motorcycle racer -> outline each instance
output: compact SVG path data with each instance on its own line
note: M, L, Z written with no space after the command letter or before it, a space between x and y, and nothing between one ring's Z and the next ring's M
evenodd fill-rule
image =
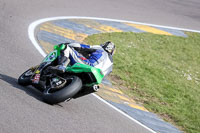
M75 43L64 43L65 47L61 52L61 53L58 59L58 64L57 66L53 66L52 65L51 70L54 71L61 73L64 73L68 64L72 65L76 63L80 63L85 64L101 69L104 76L108 75L111 71L112 72L113 61L112 57L114 53L115 49L115 44L109 41L103 44L99 45L94 45L92 46L83 44ZM59 44L60 46L63 44Z

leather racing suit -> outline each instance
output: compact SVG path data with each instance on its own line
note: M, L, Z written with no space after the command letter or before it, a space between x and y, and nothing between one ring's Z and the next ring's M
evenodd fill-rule
M112 55L107 52L99 45L94 45L92 46L83 44L75 43L68 43L70 44L66 44L66 47L61 54L61 58L64 56L65 57L68 59L70 59L70 65L72 65L76 63L80 63L85 64L101 69L101 70L105 77L106 76L111 72L112 72L113 62ZM64 61L63 59L59 60L62 61L58 64L62 64Z

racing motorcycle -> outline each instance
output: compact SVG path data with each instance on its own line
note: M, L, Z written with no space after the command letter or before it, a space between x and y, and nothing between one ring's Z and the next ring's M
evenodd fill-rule
M65 73L57 73L53 72L49 69L51 65L52 66L56 66L58 62L58 58L65 46L66 45L62 44L60 45L55 45L54 47L54 51L50 53L45 57L40 65L31 68L24 72L18 79L18 84L22 85L23 86L31 85L42 92L44 101L50 104L55 104L68 100L97 91L98 91L99 87L98 85L101 83L104 76L101 70L97 68L88 65L77 63L73 65L67 65Z

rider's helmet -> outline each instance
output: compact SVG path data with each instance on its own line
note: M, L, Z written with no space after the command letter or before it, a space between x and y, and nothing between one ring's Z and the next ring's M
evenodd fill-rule
M101 45L103 49L111 55L113 55L115 51L115 46L113 42L109 41L107 42L105 42L105 43Z

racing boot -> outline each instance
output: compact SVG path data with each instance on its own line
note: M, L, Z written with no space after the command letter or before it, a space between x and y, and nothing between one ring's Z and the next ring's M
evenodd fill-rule
M59 63L59 65L55 66L53 66L49 67L50 71L54 73L64 73L66 70L67 65L70 63L70 59L66 59L63 63Z

